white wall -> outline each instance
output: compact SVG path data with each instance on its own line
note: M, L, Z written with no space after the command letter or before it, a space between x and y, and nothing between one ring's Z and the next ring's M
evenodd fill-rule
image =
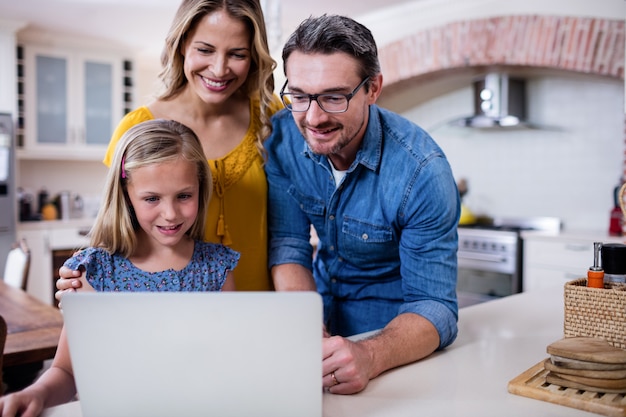
M477 19L495 16L529 14L551 15L584 16L613 19L626 18L626 2L622 0L530 0L521 1L500 0L416 0L369 13L355 18L367 26L373 33L379 47L391 42L405 37L413 33L455 21Z
M153 100L157 92L161 88L161 84L157 77L161 69L160 60L155 57L143 57L138 57L136 63L136 94L135 107L148 104Z
M446 121L473 113L472 90L470 86L444 95L407 110L403 114L429 131L447 154L456 178L466 177L469 183L469 192L464 201L473 212L493 216L554 216L562 218L566 229L608 231L609 213L613 205L613 190L620 178L624 154L624 86L622 81L582 75L554 76L539 76L528 79L527 89L530 120L558 129L554 130L498 131L490 132L444 127ZM387 107L393 108L393 100L386 100Z
M570 74L555 76L536 76L527 81L530 118L538 122L559 127L557 131L480 132L442 127L449 119L473 114L472 86L450 92L419 105L407 106L406 98L411 94L404 91L394 104L394 97L385 97L385 106L393 109L395 105L407 117L429 130L448 156L456 178L466 177L469 182L469 192L464 201L474 212L494 216L556 216L562 218L566 229L608 231L610 210L613 206L613 190L622 175L624 156L624 81ZM379 47L414 33L455 21L505 15L526 14L583 16L614 19L626 19L626 2L622 0L530 0L523 2L496 0L417 0L356 18L372 30ZM415 89L416 98L421 93Z

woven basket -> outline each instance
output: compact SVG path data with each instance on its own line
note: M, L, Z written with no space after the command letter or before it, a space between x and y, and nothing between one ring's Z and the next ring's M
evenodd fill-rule
M605 288L588 288L586 279L582 278L566 283L564 291L564 337L571 337L581 336L602 338L615 347L626 349L626 284L605 285Z

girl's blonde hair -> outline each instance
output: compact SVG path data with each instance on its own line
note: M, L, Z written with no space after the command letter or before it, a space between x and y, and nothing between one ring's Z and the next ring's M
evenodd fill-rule
M118 253L127 258L134 253L137 243L136 231L139 227L127 193L127 183L132 181L133 170L149 165L170 162L182 159L196 164L199 185L198 214L194 223L187 233L192 239L203 240L208 205L212 191L212 183L211 172L199 140L191 129L176 121L157 119L143 122L132 127L122 136L116 147L111 166L107 175L102 204L91 232L91 246L103 248L112 254Z
M264 17L259 0L183 0L175 16L165 41L165 45L161 57L162 69L159 76L164 85L164 91L157 97L162 100L170 99L181 93L188 83L184 73L184 62L183 49L188 36L196 27L199 21L206 15L220 10L224 11L232 17L243 22L248 29L251 36L251 67L245 82L241 88L243 93L251 99L260 99L260 118L262 126L256 134L256 145L261 155L265 156L263 145L264 140L271 134L272 128L270 118L276 106L272 104L274 96L274 81L273 72L276 66L276 61L270 56Z

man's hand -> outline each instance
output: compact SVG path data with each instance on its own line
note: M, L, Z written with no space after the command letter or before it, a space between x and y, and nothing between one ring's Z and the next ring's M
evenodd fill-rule
M354 342L339 336L335 336L323 339L323 386L330 392L336 394L352 394L362 391L368 384L370 379L374 377L371 367L373 363L372 355L366 347L358 342Z
M342 337L336 336L324 339L322 344L323 356L323 385L329 392L337 394L351 394L359 392L366 388L370 380L377 377L382 373L393 368L417 361L428 356L436 350L439 344L439 336L437 331L431 323L423 317L412 313L404 313L399 315L380 331L358 341L353 341Z

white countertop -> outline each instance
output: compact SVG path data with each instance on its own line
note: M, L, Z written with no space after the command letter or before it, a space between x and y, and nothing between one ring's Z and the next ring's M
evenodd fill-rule
M593 414L572 408L511 394L507 390L508 382L547 357L546 349L547 345L563 337L563 288L552 288L545 291L523 293L490 302L460 309L459 336L452 346L422 361L390 371L371 381L368 387L360 394L345 396L325 393L323 399L324 417L356 416L363 417L468 416L493 417L562 416L589 416ZM76 402L49 409L42 415L46 417L81 417L80 405Z
M547 357L546 349L547 345L563 337L563 289L558 287L546 291L519 294L494 301L461 309L459 320L459 336L452 346L420 362L391 371L372 381L365 391L353 396L324 395L324 417L353 416L407 417L444 416L523 417L530 416L587 416L592 414L571 408L507 393L508 382Z
M626 243L626 236L610 236L607 231L583 230L564 230L558 233L554 233L531 230L526 230L521 232L521 237L525 239L556 240L563 241L561 240L588 242L603 242Z
M79 218L64 220L52 220L48 221L46 220L36 221L18 222L17 227L18 230L46 230L70 228L77 228L89 230L96 219L84 217L83 218Z

